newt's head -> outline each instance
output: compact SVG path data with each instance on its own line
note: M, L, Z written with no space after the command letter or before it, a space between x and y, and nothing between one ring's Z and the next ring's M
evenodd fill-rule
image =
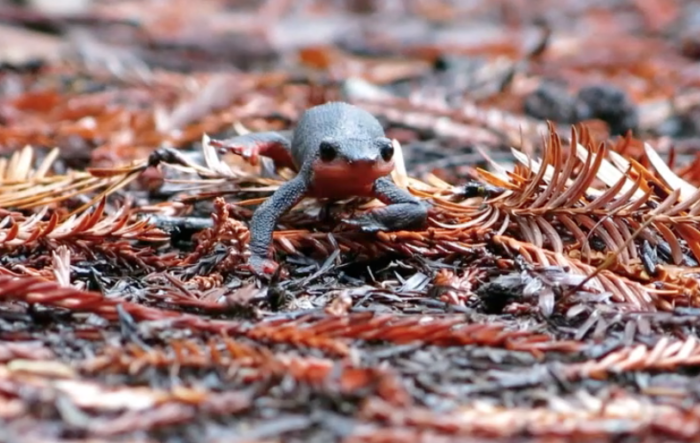
M391 140L385 137L379 137L371 139L361 138L342 138L338 139L328 137L321 141L312 164L314 186L319 192L326 186L334 194L342 193L349 195L353 194L360 195L364 194L365 189L371 189L372 184L379 178L390 174L394 167L394 148Z

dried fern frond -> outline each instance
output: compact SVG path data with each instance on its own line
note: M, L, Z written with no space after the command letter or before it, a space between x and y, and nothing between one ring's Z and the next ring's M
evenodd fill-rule
M571 365L565 369L571 379L578 378L589 378L602 379L608 376L608 374L623 373L630 371L675 370L681 367L696 366L700 364L700 343L697 338L690 336L684 340L672 339L668 337L662 337L654 346L639 344L633 347L626 347L608 354L601 358Z
M30 209L43 207L55 204L73 197L86 195L97 190L103 189L87 203L72 213L81 212L104 197L122 188L135 179L144 167L143 164L128 165L121 168L115 168L106 174L105 170L71 171L64 175L53 175L49 173L59 153L58 149L53 149L41 162L37 167L33 167L35 155L34 149L27 145L22 150L15 152L9 159L5 158L0 159L0 208Z
M513 171L491 172L481 169L477 170L483 180L491 185L503 188L503 193L478 207L468 206L461 208L462 215L454 211L456 205L439 198L436 203L445 210L451 210L456 216L457 224L439 224L446 229L462 229L477 227L483 231L495 231L497 235L507 234L555 252L581 258L590 263L602 262L607 254L619 254L618 264L626 266L642 266L640 242L627 242L635 231L648 222L648 229L643 229L638 236L669 257L665 262L676 265L691 264L700 259L700 191L678 178L672 180L670 171L662 171L664 180L633 160L629 160L590 139L584 127L580 136L574 127L568 150L550 124L550 132L544 139L542 159L533 159L515 150L513 152L518 162Z
M653 285L645 285L608 270L604 270L587 282L585 289L598 293L612 293L611 301L618 303L623 310L644 311L652 311L657 309L671 310L675 304L687 304L689 300L684 296L683 292L674 287L664 288L658 288ZM508 236L495 236L493 242L522 257L528 262L541 266L560 266L575 275L588 276L594 272L595 268L576 259L563 254L540 248L528 242L522 242ZM696 297L693 304L697 304L700 300Z
M145 241L163 241L169 238L167 234L155 228L145 219L134 222L130 222L131 215L127 206L123 206L112 215L104 216L106 201L104 198L94 211L87 211L78 216L74 215L61 222L57 213L52 213L48 220L43 220L48 211L47 207L27 218L15 218L8 216L0 222L0 247L8 247L25 246L41 241L53 241L62 242L74 240L92 241L103 241L107 239L123 239Z
M700 417L700 410L652 401L647 397L622 391L609 398L600 397L580 389L573 397L553 397L542 406L513 408L495 405L493 401L477 399L453 412L436 413L426 408L416 407L404 408L397 411L384 401L372 399L364 403L361 416L372 424L357 428L349 442L357 443L388 441L422 442L427 441L454 442L476 440L474 436L488 436L481 441L489 439L500 441L564 441L577 439L581 441L599 441L611 434L611 427L617 433L633 435L641 441L695 441L700 437L700 429L695 425Z
M56 147L47 154L38 167L33 168L34 150L28 145L21 150L15 152L9 159L5 158L0 159L0 184L4 185L17 184L21 184L33 179L38 180L45 178L54 162L58 156L59 151Z

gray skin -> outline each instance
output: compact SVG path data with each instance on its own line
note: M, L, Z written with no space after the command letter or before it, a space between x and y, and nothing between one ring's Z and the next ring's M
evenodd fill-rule
M279 187L277 191L256 209L250 223L251 234L249 267L258 275L272 272L277 265L268 258L273 232L279 218L307 195L334 200L356 196L375 197L387 205L345 222L358 227L364 232L391 231L422 228L427 220L428 210L421 200L396 185L392 180L385 165L393 165L393 148L380 123L373 115L358 107L343 102L331 102L305 110L290 138L289 132L267 132L253 133L224 140L212 140L212 145L251 158L261 155L273 158L276 167L288 167L297 171L297 175ZM340 185L337 180L323 179L320 172L326 165L335 165L354 179ZM324 194L328 188L334 189L331 196ZM376 166L381 166L379 170L372 170Z

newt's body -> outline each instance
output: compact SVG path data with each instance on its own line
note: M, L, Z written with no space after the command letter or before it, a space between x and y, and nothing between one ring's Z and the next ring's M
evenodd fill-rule
M427 221L427 209L419 199L395 185L389 176L393 168L393 142L386 137L381 124L368 112L349 104L338 102L333 102L311 108L302 115L291 138L276 132L253 133L220 141L212 140L212 145L227 149L247 157L252 163L261 155L272 158L277 167L289 167L297 172L296 176L284 184L254 212L250 227L251 235L249 264L256 273L269 272L277 266L268 258L273 231L279 217L306 196L336 200L352 197L376 197L387 205L347 222L359 226L365 231L389 231L418 228Z

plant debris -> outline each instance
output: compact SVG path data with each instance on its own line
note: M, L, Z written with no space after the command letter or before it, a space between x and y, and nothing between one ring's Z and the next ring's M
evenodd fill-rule
M700 47L700 7L693 1L540 2L356 1L89 1L0 3L0 38L7 43L0 60L0 441L329 442L573 441L690 442L700 440L700 339L697 328L700 305ZM250 219L255 208L295 173L260 158L223 149L220 141L246 132L291 130L305 109L332 100L348 101L378 116L397 153L393 181L430 205L429 227L419 231L362 233L340 222L383 203L358 199L330 202L306 198L280 218L273 237L274 255L282 267L266 282L247 270Z

